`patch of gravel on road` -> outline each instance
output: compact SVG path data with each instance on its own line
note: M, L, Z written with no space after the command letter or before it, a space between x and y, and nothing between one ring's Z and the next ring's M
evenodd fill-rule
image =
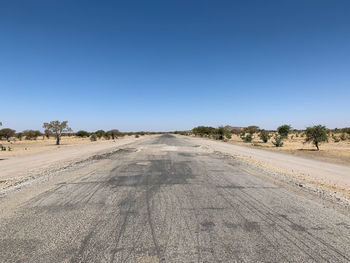
M325 185L319 182L310 182L309 180L305 180L302 176L298 177L279 171L274 170L272 167L266 167L258 163L253 160L240 156L236 156L221 152L217 151L214 151L214 154L220 158L233 165L239 165L240 169L247 170L255 175L271 181L272 183L283 186L300 193L301 192L307 194L312 197L316 197L322 201L326 202L328 206L330 205L334 207L334 205L349 213L350 211L350 201L349 196L344 194L338 190L333 192L329 185ZM313 198L311 199L318 200Z

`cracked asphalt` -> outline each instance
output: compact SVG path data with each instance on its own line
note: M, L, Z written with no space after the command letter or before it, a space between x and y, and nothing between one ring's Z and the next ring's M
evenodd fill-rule
M350 218L346 215L284 187L272 183L250 172L238 161L219 153L209 151L184 138L167 135L163 135L141 142L137 142L115 152L94 158L62 172L72 178L53 184L50 188L35 195L17 206L14 213L0 220L0 262L185 262L350 262ZM40 188L39 184L28 186L32 188ZM15 192L11 198L16 198Z

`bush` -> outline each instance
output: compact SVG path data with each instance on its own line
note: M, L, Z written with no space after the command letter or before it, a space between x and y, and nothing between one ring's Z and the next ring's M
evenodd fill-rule
M259 135L261 140L265 143L269 142L268 141L271 137L269 134L269 132L265 130L260 130L260 134Z
M137 134L136 133L135 138L139 138L139 135Z
M225 136L228 140L229 139L232 137L230 132L227 130L222 126L220 126L220 128L219 126L217 130L216 128L216 134L214 135L218 135L214 137L219 140L224 140Z
M23 137L23 133L21 132L17 133L16 133L15 137L19 139L21 141Z
M347 140L346 139L345 133L342 133L340 137L341 140L343 141Z
M271 142L277 147L282 147L283 145L283 136L279 135L275 135L274 139L275 140Z
M119 136L121 136L121 132L118 130L116 129L114 129L107 132L107 133L113 140L117 138Z
M96 134L92 134L90 137L90 139L92 142L97 140L97 135Z
M1 129L0 132L0 138L3 139L9 140L12 136L13 138L16 132L15 130L7 128L3 128L5 129Z
M211 136L217 133L217 131L214 127L206 126L199 126L194 128L193 127L192 131L194 135L203 137L204 136Z
M82 130L78 131L76 134L75 132L75 136L83 138L85 137L89 137L90 135L90 133L86 131Z
M308 127L305 132L306 136L305 142L312 142L312 143L319 151L319 144L322 142L328 142L327 128L326 127L321 125L316 125L318 126Z
M247 135L242 137L242 140L245 142L251 142L253 138L252 135L253 134L247 134Z
M99 130L95 132L96 136L100 139L104 136L105 136L105 131L103 130Z
M25 130L23 133L24 137L25 135L26 140L36 140L37 138L38 137L42 135L42 133L38 130Z
M340 142L340 139L333 134L332 137L333 141L336 143Z
M291 129L291 126L289 125L283 125L277 128L277 130L278 134L283 138L281 139L287 138L289 133Z

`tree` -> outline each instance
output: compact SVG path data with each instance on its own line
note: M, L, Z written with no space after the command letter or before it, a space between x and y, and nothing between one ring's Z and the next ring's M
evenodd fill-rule
M61 122L57 120L56 121L52 121L49 123L44 123L42 127L52 132L54 135L56 139L56 145L59 145L60 143L61 136L63 132L70 132L73 130L69 127L68 126L68 121L63 121Z
M21 141L23 137L23 132L19 132L18 134L17 132L15 136Z
M319 144L322 142L328 142L327 128L326 127L321 125L316 125L318 126L308 127L307 126L305 133L306 135L305 142L312 142L312 143L319 151Z
M217 129L213 128L215 127L205 126L199 126L192 129L193 134L198 135L202 137L204 136L208 136L213 135L217 133Z
M49 137L52 136L53 136L53 134L50 130L46 129L45 129L44 133L47 139L51 138Z
M248 133L252 135L257 132L258 132L259 128L259 126L255 126L251 125L253 126L249 126L243 129L244 134L245 133Z
M2 126L2 122L0 122L0 126Z
M105 131L103 130L97 130L95 133L98 138L101 139L104 135L105 137Z
M223 126L219 126L217 130L217 139L222 140L226 137L228 139L230 139L232 137L230 131L226 130Z
M81 138L88 137L90 136L90 133L86 131L82 130L81 130L76 133L74 134L78 137L83 137Z
M117 138L121 134L119 130L115 129L113 129L107 132L107 133L113 140Z
M289 125L283 125L277 128L278 135L279 134L282 138L283 139L287 138L289 133L291 129L291 126Z
M8 140L15 135L16 131L12 129L6 128L2 129L0 131L0 138L6 138L4 139Z
M40 136L43 134L38 130L27 130L23 131L23 135L26 137L26 140L34 140L32 139L36 140L38 136Z
M271 137L268 131L262 129L261 131L260 129L260 135L259 135L261 140L265 143L269 142L268 141Z

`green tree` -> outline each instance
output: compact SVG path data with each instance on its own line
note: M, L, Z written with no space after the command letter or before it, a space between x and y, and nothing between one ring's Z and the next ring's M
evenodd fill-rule
M198 136L198 135L202 137L205 136L209 136L213 135L217 133L217 129L213 128L215 127L205 126L199 126L194 128L193 127L192 131L194 135Z
M290 133L291 127L290 125L283 125L277 128L278 135L279 134L282 138L283 139L287 138L289 133Z
M316 125L318 126L308 127L307 126L305 133L306 135L305 142L311 142L319 151L319 144L322 142L328 142L327 128L326 127L321 125Z
M8 140L15 135L16 131L12 129L6 128L2 129L0 131L0 138L6 138L4 139Z
M217 139L222 140L226 137L228 139L230 139L232 137L230 131L226 130L223 126L219 126L217 130L216 129Z
M49 123L45 123L43 124L43 128L50 130L54 135L56 139L56 145L59 145L60 143L61 137L63 132L71 132L72 130L68 125L68 121L63 121L61 122L57 120L56 121L52 121Z
M244 134L245 133L248 133L252 135L255 133L257 133L259 130L259 126L257 126L251 125L253 126L249 126L243 129Z
M106 134L104 130L97 130L95 133L98 138L101 139L104 135L105 137L105 133Z
M53 136L53 134L50 130L46 129L45 129L44 133L47 139L51 138L49 137L52 136Z
M23 131L23 133L24 137L25 135L26 140L34 140L32 139L36 140L38 136L40 136L43 134L38 130L27 130Z
M119 130L115 129L113 129L108 131L107 132L108 136L110 136L113 140L117 138L121 134Z
M89 137L90 135L90 133L86 131L82 130L79 131L74 134L78 137L83 137L81 138L85 137Z
M261 140L265 143L269 142L268 141L271 137L268 131L262 129L261 131L260 129L260 133L259 135Z
M17 133L16 133L15 137L16 135L16 139L17 138L21 141L23 137L23 132L19 132Z

